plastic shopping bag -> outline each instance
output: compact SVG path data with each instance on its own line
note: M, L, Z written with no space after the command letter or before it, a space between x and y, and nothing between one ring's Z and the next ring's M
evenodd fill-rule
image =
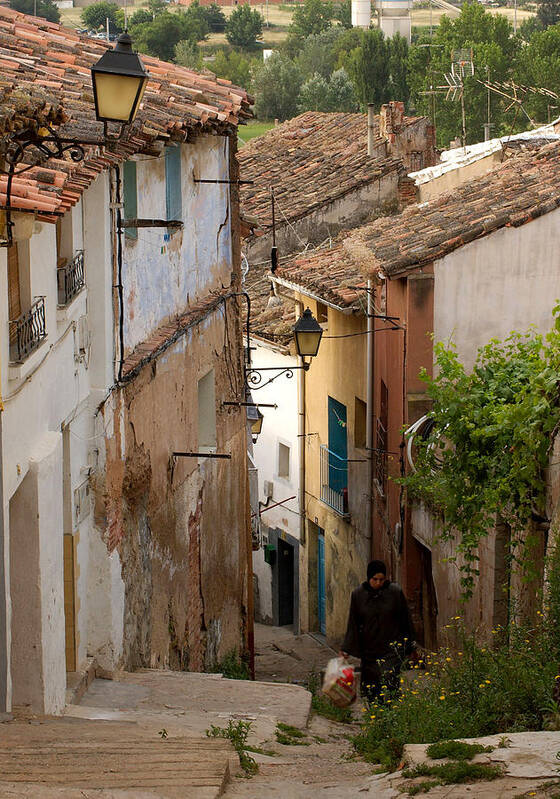
M330 660L327 666L323 683L322 691L337 707L346 707L356 700L355 676L354 669L343 657L338 657Z

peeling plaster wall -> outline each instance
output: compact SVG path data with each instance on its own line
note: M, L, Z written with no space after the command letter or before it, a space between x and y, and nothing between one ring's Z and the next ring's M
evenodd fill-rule
M246 435L244 413L238 408L223 408L220 401L238 399L241 394L239 360L241 340L233 313L226 317L221 306L140 372L134 380L113 394L104 424L107 431L107 456L105 494L108 550L119 553L124 584L123 667L172 668L199 671L220 659L230 650L245 648L248 578L247 562ZM211 369L215 369L217 452L232 454L231 461L205 458L171 458L172 451L198 451L198 380Z
M195 184L194 178L229 180L229 142L227 137L205 135L181 145L182 230L170 231L164 227L139 228L137 240L124 236L123 275L125 318L125 354L129 353L164 321L177 315L197 299L230 283L232 246L230 194L228 184ZM166 219L165 158L139 157L134 159L137 164L137 212L140 219Z

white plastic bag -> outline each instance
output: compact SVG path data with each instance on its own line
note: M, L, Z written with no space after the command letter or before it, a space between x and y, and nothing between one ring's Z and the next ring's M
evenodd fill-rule
M353 666L340 656L332 659L328 662L323 683L322 691L337 707L346 707L356 700L355 674Z

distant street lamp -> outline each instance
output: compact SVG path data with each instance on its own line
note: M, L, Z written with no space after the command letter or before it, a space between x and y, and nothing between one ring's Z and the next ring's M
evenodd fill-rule
M294 336L297 353L302 357L316 357L323 333L323 329L313 316L310 309L307 308L294 327Z

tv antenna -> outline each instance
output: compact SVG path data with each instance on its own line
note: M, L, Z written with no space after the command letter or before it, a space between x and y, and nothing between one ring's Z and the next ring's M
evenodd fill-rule
M422 92L422 94L435 96L437 94L445 94L445 99L453 101L460 100L461 105L462 127L462 146L466 148L466 117L464 99L464 82L466 77L473 77L475 73L472 49L466 49L454 50L451 54L451 67L450 72L444 73L443 77L445 81L445 85L437 86L430 85L429 90Z

